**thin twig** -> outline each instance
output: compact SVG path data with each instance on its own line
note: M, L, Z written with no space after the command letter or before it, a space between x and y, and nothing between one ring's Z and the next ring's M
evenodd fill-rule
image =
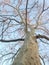
M45 65L45 62L43 58L39 55L39 56L43 62L44 65Z

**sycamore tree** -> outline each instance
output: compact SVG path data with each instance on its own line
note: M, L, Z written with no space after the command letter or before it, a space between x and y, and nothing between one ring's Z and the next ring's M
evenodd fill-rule
M6 64L4 65L44 65L42 64L46 65L46 64L48 65L49 59L49 55L48 57L49 51L49 47L48 49L49 45L49 3L48 3L49 1L43 0L0 0L0 64L2 65Z

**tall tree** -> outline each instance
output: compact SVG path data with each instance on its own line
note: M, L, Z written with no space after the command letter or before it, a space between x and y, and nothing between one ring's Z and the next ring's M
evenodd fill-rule
M49 6L46 1L47 0L41 0L43 1L37 0L38 1L34 0L33 1L29 0L18 0L12 1L14 0L10 1L12 0L3 0L5 1L1 1L0 4L2 6L1 9L2 7L0 14L1 12L0 17L0 28L1 26L0 31L1 31L0 36L0 42L3 42L1 43L6 42L4 43L12 42L16 42L15 44L13 43L14 45L14 47L12 46L14 49L14 51L16 47L15 46L17 46L18 43L20 47L19 48L19 49L14 52L15 51L8 52L10 53L2 54L1 58L2 57L3 57L7 55L12 54L11 56L13 57L8 58L8 60L11 59L13 60L12 65L42 65L41 59L43 61L44 65L45 65L45 63L43 59L40 55L39 50L39 45L40 41L38 44L39 39L42 43L48 44L49 43L45 42L45 38L48 42L49 38L48 35L49 37L49 16L48 18L49 14L48 11L49 13ZM7 60L6 58L5 60Z

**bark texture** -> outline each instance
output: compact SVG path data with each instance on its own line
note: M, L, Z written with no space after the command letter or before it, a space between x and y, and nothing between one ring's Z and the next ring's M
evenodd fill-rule
M19 52L14 60L13 64L11 65L41 65L39 56L38 49L38 44L36 40L36 37L35 39L33 35L32 37L32 35L29 31L26 35L26 37L23 45Z

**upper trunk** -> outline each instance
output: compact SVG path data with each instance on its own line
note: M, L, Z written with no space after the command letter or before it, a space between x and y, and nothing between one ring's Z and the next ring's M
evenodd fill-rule
M37 39L33 37L35 36L30 35L32 34L28 32L25 39L24 43L18 54L14 60L14 61L12 65L41 65L39 56L38 49L38 44L36 40Z

